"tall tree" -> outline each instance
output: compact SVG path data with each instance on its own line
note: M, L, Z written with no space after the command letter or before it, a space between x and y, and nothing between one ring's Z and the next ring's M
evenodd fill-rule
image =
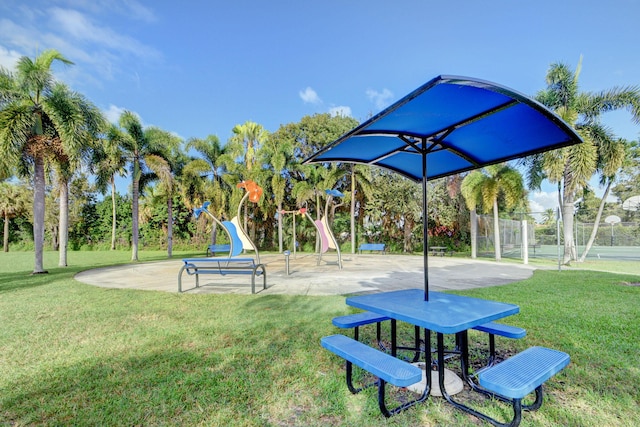
M70 90L61 84L56 84L50 98L51 102L54 106L52 114L63 115L59 119L61 136L69 142L61 145L61 149L54 151L52 161L55 172L59 199L59 266L63 267L67 265L68 236L69 228L69 184L76 171L83 165L88 166L92 147L97 146L98 135L106 126L106 121L99 109L92 104L83 96Z
M351 253L354 254L357 246L356 239L357 232L356 221L356 212L361 223L365 206L365 201L371 198L373 193L372 182L373 179L370 167L363 165L351 164L349 176L350 186L350 190L347 195L350 201L350 224L351 246Z
M183 168L181 186L186 206L190 208L199 207L206 201L210 201L209 211L217 218L221 218L227 211L231 189L222 178L225 172L224 161L225 148L220 142L218 137L210 134L206 139L194 138L188 140L186 146L187 150L193 149L198 152L201 157L191 159ZM216 244L217 228L217 223L213 222L211 230L210 244ZM210 176L209 180L205 179Z
M269 136L259 152L259 159L264 168L270 170L271 179L270 188L276 208L276 212L281 213L284 209L284 204L289 183L290 172L295 166L294 164L293 149L295 141L289 131L291 127L281 126L276 132ZM278 248L279 252L283 253L283 215L277 214L278 230Z
M461 184L461 192L465 201L466 205L470 212L470 226L471 248L471 258L477 258L477 224L477 208L482 205L482 195L481 186L485 176L481 173L469 173L463 180Z
M472 171L463 181L461 185L461 190L467 201L467 206L473 211L477 204L477 200L482 200L482 204L486 212L493 210L495 259L501 261L501 254L498 201L499 196L503 197L506 208L513 207L526 196L522 175L515 169L504 163L502 164L490 165L481 170Z
M115 250L116 246L117 217L116 200L116 194L117 192L115 179L117 174L123 178L126 174L126 169L127 159L120 147L125 137L120 129L116 126L112 124L108 129L102 143L94 147L93 158L91 163L93 171L96 177L96 188L104 195L108 186L111 194L111 242L110 246L111 250Z
M163 147L156 141L149 137L145 131L138 116L128 110L122 113L119 122L120 126L126 133L121 146L127 156L132 185L132 261L138 261L139 225L139 200L141 191L147 184L156 179L156 175L147 167L147 160L152 156L163 158Z
M236 151L232 154L243 154L246 171L250 173L256 162L256 153L260 146L267 138L269 134L267 130L261 125L254 122L248 121L241 125L237 125L232 129L233 135L230 141L233 144L229 146L229 150Z
M28 211L30 192L26 186L4 182L0 182L0 216L4 219L3 238L3 252L9 252L9 226L10 220L24 214Z
M584 262L596 238L601 217L611 188L615 180L615 176L618 171L624 164L627 156L629 145L627 142L621 139L614 141L612 135L604 135L599 139L602 141L599 147L599 160L600 183L605 186L605 190L597 211L593 229L588 241L583 252L578 261Z
M177 177L181 172L186 160L186 156L181 150L182 140L178 137L160 129L156 128L150 128L147 132L147 137L152 140L154 145L164 147L162 155L148 155L146 159L147 165L155 174L159 181L159 191L165 199L167 204L167 254L168 258L172 258L173 238L173 198L177 191L179 182Z
M62 154L68 156L72 162L80 151L76 149L85 143L95 124L89 121L73 107L78 98L62 84L55 81L52 70L52 64L57 61L66 64L73 64L56 50L45 50L33 59L24 56L19 59L14 74L0 67L0 149L7 159L5 163L16 164L19 175L32 177L34 190L33 207L34 247L35 257L33 274L45 273L43 260L45 204L45 164Z
M600 116L606 112L622 109L630 110L634 122L640 122L640 90L637 86L617 87L598 92L580 92L578 82L581 69L582 57L574 71L566 64L558 63L552 64L546 76L547 87L536 96L538 100L554 111L580 134L584 142L573 146L525 159L524 163L528 166L528 183L530 188L539 189L543 178L558 184L558 195L563 224L564 251L563 264L569 264L576 256L573 233L574 227L573 213L576 197L587 185L600 166L602 167L607 160L601 155L609 150L605 147L613 141L610 134L601 131Z

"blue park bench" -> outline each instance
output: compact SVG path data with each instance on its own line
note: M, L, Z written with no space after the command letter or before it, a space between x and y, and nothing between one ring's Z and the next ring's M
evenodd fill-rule
M197 289L199 286L199 274L217 274L221 275L234 274L247 274L251 275L251 290L253 295L255 292L255 277L260 275L263 279L263 289L267 289L266 278L266 268L264 264L257 264L253 258L189 258L181 260L185 263L181 268L178 275L178 292L182 292L182 274L186 271L188 275L195 275L196 285Z
M386 248L385 244L375 243L364 243L360 245L358 249L359 253L362 253L362 251L369 251L373 252L376 251L382 253L386 252Z

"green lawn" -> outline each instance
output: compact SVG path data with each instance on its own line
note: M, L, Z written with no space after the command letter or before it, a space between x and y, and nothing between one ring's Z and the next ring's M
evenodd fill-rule
M56 253L46 253L45 266L50 274L31 276L33 253L0 253L0 426L57 425L345 426L486 425L435 399L387 420L379 414L374 390L353 397L345 387L343 362L319 346L320 337L337 332L329 319L350 312L342 297L260 296L178 294L97 288L74 281L73 274L86 268L128 262L129 252L70 252L68 268L58 268ZM523 426L591 425L640 426L640 309L640 276L592 271L537 271L531 279L509 285L464 292L464 294L519 304L522 312L508 321L528 330L527 338L516 341L497 339L502 350L516 351L532 345L542 345L569 352L572 365L547 383L545 403L540 411L523 414ZM480 401L479 405L498 417L508 412ZM143 260L162 259L165 254L141 252ZM487 338L475 333L473 340Z

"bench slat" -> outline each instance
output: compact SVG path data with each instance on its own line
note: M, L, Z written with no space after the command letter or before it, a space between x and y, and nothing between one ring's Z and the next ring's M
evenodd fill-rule
M185 263L218 263L223 262L246 263L255 264L255 260L252 258L226 258L212 257L210 258L186 258L181 260Z
M339 334L321 338L321 346L346 360L356 365L389 383L401 387L405 387L416 383L422 380L422 373L421 369L408 363L361 343L343 335Z
M473 329L487 333L502 336L507 338L518 339L522 338L526 336L526 331L525 329L509 325L502 324L494 322L488 322L488 323L474 327Z
M384 321L391 319L388 317L371 312L366 311L364 312L332 318L333 325L339 328L348 329L356 327Z
M479 373L478 378L479 384L486 389L506 397L517 399L523 398L569 364L570 359L569 355L563 352L543 347L531 347L522 352Z

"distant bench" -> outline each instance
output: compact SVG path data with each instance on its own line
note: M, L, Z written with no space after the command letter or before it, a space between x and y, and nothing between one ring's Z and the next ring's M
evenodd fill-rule
M231 245L229 244L214 244L208 246L206 255L209 257L210 256L215 256L216 253L229 253L231 249Z
M454 251L450 250L449 251L447 247L441 246L433 246L429 247L429 254L433 256L443 256L447 254L451 256L453 256Z
M364 243L359 246L358 251L359 249L359 253L362 253L362 251L375 251L379 252L384 253L386 249L386 245L385 244L375 243Z
M182 293L182 274L186 271L188 275L195 275L197 289L199 286L199 274L218 274L222 275L233 274L251 274L251 290L253 295L255 292L255 280L256 276L262 276L263 280L263 289L267 289L266 278L266 268L264 264L256 264L254 258L189 258L181 260L185 263L181 268L178 275L178 291Z

